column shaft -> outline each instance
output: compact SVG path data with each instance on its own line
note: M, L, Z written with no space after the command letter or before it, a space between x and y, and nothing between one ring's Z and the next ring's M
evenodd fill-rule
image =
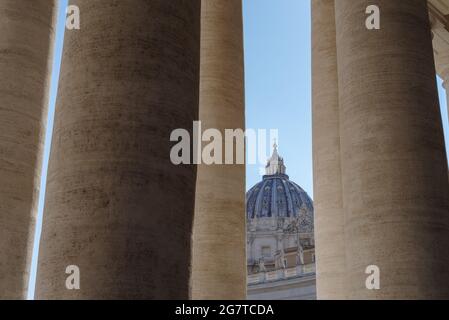
M246 299L246 254L245 245L246 241L245 216L245 165L199 165L198 170L195 210L193 257L192 296L196 299ZM224 129L245 129L244 110L244 71L242 5L242 0L202 0L201 66L200 103L200 117L203 129L212 128L220 130L224 138Z
M32 249L33 245L35 221L37 212L41 170L41 163L44 140L48 98L49 84L56 6L56 1L48 0L19 1L15 0L2 0L0 6L0 173L0 299L21 299L26 298Z
M447 166L441 118L439 109L430 29L428 19L427 0L392 1L388 0L339 0L335 2L336 12L338 64L340 104L340 119L343 196L345 215L345 237L348 297L360 299L408 299L449 298L449 189L447 175ZM380 8L381 30L369 30L365 27L366 9L369 5L376 5ZM368 275L364 272L370 264L380 267L380 290L367 290L365 283Z
M317 299L344 299L344 292L345 257L344 244L344 216L343 212L340 158L340 137L338 91L338 83L334 0L312 0L312 30L313 110L313 147L314 169L314 197L316 254L317 276Z
M72 0L71 4L78 5L81 13L81 29L66 32L48 180L46 203L39 259L36 295L39 299L189 299L190 265L196 167L192 165L174 166L170 159L170 133L177 128L191 129L193 122L198 116L200 18L200 0L132 0L122 1L100 0ZM66 268L69 264L80 268L80 290L66 290Z

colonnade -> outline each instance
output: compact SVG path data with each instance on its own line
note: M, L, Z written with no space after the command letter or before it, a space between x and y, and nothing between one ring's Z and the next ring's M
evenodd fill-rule
M447 174L448 170L441 117L439 107L433 51L427 4L425 0L397 1L314 0L314 82L314 141L317 236L316 240L318 299L412 299L449 298L449 188ZM376 5L380 8L381 28L372 30L366 28L366 7ZM380 288L372 288L365 283L369 275L365 273L369 266L377 266L380 272ZM319 22L322 14L328 14L329 20ZM339 253L328 249L343 249ZM334 264L325 262L335 258Z
M242 2L238 0L224 2L216 0L158 0L146 1L74 0L69 3L78 6L81 13L81 29L66 31L51 150L36 286L36 299L130 299L245 298L246 286L244 187L244 165L229 165L218 168L199 167L197 184L197 168L193 165L174 165L170 158L170 135L173 130L192 128L193 121L201 120L208 126L220 128L244 128ZM54 26L55 0L22 1L2 0L0 4L0 66L3 77L0 81L0 118L1 126L0 173L2 178L0 234L0 298L25 298L39 180L41 150L49 76L48 65L52 57L50 49ZM81 272L80 290L67 290L67 266L76 266ZM211 193L223 195L224 199L211 199ZM192 239L193 220L198 234ZM198 260L192 264L192 254Z
M193 121L201 120L205 128L244 128L244 90L242 0L156 0L148 1L72 0L82 14L81 29L66 32L53 135L37 274L36 299L244 299L246 286L244 179L244 165L209 166L175 165L170 160L170 133L177 128L191 129ZM426 0L312 0L313 108L315 215L318 299L449 298L449 188L447 164L435 77L435 65ZM0 14L0 150L0 298L24 298L26 294L38 193L56 7L55 1L43 0L26 1L0 0ZM376 4L381 10L381 29L368 31L365 24L367 6ZM67 290L67 266L78 266L82 278L80 290ZM380 269L380 290L369 290L366 285L366 267L374 265Z

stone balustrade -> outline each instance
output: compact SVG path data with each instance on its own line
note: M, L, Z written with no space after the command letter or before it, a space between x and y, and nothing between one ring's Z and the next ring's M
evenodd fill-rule
M255 284L275 281L287 279L309 275L315 273L315 264L308 264L304 265L300 265L293 268L280 269L271 271L260 272L248 275L247 280L248 278L248 284Z

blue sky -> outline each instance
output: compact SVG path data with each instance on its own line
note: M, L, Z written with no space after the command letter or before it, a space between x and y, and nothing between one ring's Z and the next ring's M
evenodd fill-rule
M244 17L246 93L246 118L247 128L258 129L279 129L279 152L284 158L287 169L287 173L291 179L303 187L312 196L312 171L311 102L311 59L310 36L310 1L302 0L245 0L244 5ZM259 172L259 165L247 165L247 190L261 179Z
M438 77L437 79L438 83L438 87L440 102L440 106L443 124L444 126L445 139L446 145L446 149L449 159L449 121L446 92L443 87L443 81Z
M279 151L286 161L287 174L313 197L312 162L311 108L310 4L309 0L244 0L245 63L246 117L247 128L258 129L279 129ZM51 136L60 66L64 33L65 11L67 0L60 0L60 8L55 48L55 55L49 106L49 113L42 176L46 177L51 141ZM38 249L38 239L40 238L46 179L42 178L38 217L28 298L32 299L34 295L36 265ZM445 126L446 144L449 151L448 118L445 95L440 78L438 83L443 121ZM259 173L260 165L247 165L247 190L261 179Z

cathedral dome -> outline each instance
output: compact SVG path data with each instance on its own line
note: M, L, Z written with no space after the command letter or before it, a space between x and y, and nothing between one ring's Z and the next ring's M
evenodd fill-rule
M298 220L300 232L313 232L313 202L304 190L294 182L289 179L285 172L284 160L278 155L276 143L275 143L273 154L269 160L266 169L266 174L261 181L249 190L246 195L246 203L247 219L250 220L268 218L294 218Z

